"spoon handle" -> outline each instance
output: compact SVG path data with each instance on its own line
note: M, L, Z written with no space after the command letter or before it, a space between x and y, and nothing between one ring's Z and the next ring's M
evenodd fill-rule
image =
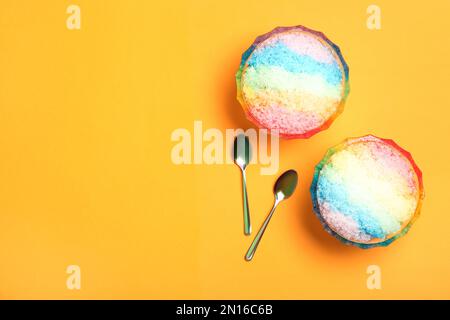
M280 201L276 200L269 214L260 228L258 232L248 250L245 256L246 261L251 261L254 255L263 235L268 225L279 202Z
M243 200L244 220L244 234L246 235L250 235L251 233L251 226L249 209L247 193L246 180L246 176L245 169L242 169L242 180Z

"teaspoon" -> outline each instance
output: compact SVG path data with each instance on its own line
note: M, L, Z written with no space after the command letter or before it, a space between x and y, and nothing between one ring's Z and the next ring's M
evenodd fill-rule
M248 201L246 183L246 168L250 161L251 155L251 150L250 143L248 137L243 134L239 134L234 141L234 162L238 165L241 170L242 174L242 184L243 200L244 222L244 235L250 235L251 231L250 215Z
M290 197L293 193L297 185L298 179L298 173L294 170L288 170L281 175L277 180L274 187L275 201L273 206L269 214L266 218L260 229L256 235L244 258L248 261L251 261L259 244L264 233L271 219L276 208L280 202Z

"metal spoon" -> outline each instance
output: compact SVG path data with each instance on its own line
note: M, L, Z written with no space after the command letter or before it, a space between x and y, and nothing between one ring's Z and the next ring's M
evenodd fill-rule
M288 170L281 175L277 180L274 187L275 202L269 214L266 218L260 229L255 237L245 256L246 261L251 261L254 255L260 241L265 231L276 208L280 202L290 197L293 193L297 185L298 179L298 173L294 170Z
M247 193L246 182L246 176L245 172L246 168L250 161L251 155L251 150L250 143L248 137L243 134L239 134L234 141L234 162L240 167L242 174L242 180L243 200L244 222L244 235L250 235L251 231L250 215L249 210Z

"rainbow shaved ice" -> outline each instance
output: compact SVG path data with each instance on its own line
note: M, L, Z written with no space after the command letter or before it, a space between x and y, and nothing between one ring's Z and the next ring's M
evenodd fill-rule
M319 218L327 231L345 243L355 245L362 248L368 248L376 246L385 246L406 233L419 215L424 194L422 178L422 174L409 153L401 148L392 140L383 139L370 135L364 137L348 139L339 145L330 149L322 160L316 167L313 181L310 189L315 213Z
M348 67L341 54L340 49L323 34L302 26L279 27L268 33L258 37L248 50L243 54L240 67L236 75L237 87L237 96L248 118L259 127L277 131L280 136L286 138L307 138L322 130L326 129L343 110L344 103L349 91L348 79L349 75Z

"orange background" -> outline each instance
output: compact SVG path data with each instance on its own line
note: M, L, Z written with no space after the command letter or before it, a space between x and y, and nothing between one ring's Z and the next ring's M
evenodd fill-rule
M421 2L377 0L382 12L382 30L373 31L366 29L366 8L372 3L358 0L330 1L269 0L225 1L49 1L25 1L1 0L0 9L0 298L286 298L450 298L450 249L448 180L450 182L449 105L450 44L448 40L450 3L446 0ZM243 236L240 173L235 165L174 165L171 161L171 132L179 127L193 130L194 119L203 121L203 128L251 128L235 98L234 76L242 53L257 36L279 25L286 26L300 24L322 31L340 47L350 68L350 94L344 112L329 129L307 140L281 141L279 173L292 167L300 173L300 185L292 198L280 205L251 264L242 259L252 237ZM315 166L328 148L348 137L369 133L392 139L411 152L423 172L426 195L421 216L408 234L388 247L363 250L343 245L325 232L312 212L309 188ZM258 164L248 167L248 189L254 231L258 228L273 203L272 187L277 176L260 176ZM366 289L366 267L374 263L382 267L382 290ZM66 29L66 7L71 3L81 5L81 30ZM81 266L81 290L66 289L66 266L73 264Z

